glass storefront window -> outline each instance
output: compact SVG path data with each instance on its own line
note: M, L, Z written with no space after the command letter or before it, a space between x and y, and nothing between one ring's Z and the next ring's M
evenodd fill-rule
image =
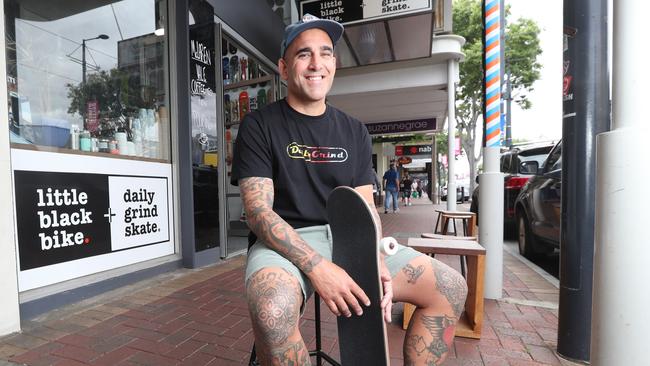
M167 0L86 1L76 2L61 0L36 1L24 0L4 0L5 12L9 124L12 147L103 156L127 156L133 159L170 161L170 145L168 43L165 31L167 15Z

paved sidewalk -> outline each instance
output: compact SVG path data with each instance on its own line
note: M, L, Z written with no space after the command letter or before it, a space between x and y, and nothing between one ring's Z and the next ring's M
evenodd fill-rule
M143 281L49 313L22 324L22 332L0 338L0 366L17 364L38 365L243 365L247 362L253 339L243 292L243 257L236 257L216 265L196 270L184 269ZM456 338L453 349L445 365L571 365L556 356L558 288L506 249L504 253L504 292L502 300L486 300L482 340ZM421 232L431 232L435 207L426 199L416 200L412 206L404 207L396 214L380 214L386 236L393 235L403 244L411 236L418 237ZM393 365L402 365L401 351L404 333L401 329L402 304L396 304L393 313L393 323L389 325L390 348ZM338 349L335 318L323 304L323 341L325 350L338 359ZM314 346L313 305L311 300L301 321L301 328L309 348ZM458 269L458 257L436 256L442 260ZM467 209L466 205L459 205L459 209Z

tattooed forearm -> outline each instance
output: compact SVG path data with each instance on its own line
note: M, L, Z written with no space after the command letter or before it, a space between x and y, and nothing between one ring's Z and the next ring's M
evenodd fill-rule
M421 320L423 325L431 337L429 344L422 335L412 335L407 338L404 345L404 351L411 364L415 364L413 360L424 358L425 362L421 364L432 365L438 365L446 356L452 345L455 327L455 319L445 316L422 316Z
M322 257L309 246L295 231L291 226L273 211L273 201L274 193L272 180L268 178L251 177L240 180L240 190L250 229L270 247L298 266L305 273L310 273L316 265L322 261Z
M444 295L450 304L457 319L462 313L464 308L467 295L467 284L460 274L445 266L441 266L434 258L431 262L436 279L436 287L440 293Z
M407 277L407 282L411 284L415 284L424 271L424 266L419 264L417 268L415 268L409 264L408 264L402 269L402 273L403 271Z

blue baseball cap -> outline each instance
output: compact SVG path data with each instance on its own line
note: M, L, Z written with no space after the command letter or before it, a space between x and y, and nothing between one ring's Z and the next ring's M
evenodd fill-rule
M309 14L305 14L301 20L295 23L288 25L285 29L283 40L281 46L281 57L284 57L286 50L291 43L298 35L307 30L317 28L326 32L331 39L334 47L341 37L344 30L343 25L335 21L326 19L321 19Z

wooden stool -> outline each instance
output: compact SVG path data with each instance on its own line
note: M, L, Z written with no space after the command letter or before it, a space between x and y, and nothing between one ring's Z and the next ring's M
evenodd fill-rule
M476 214L471 212L461 211L453 211L441 210L437 209L438 216L434 230L434 234L440 234L449 236L448 232L450 220L453 224L454 230L454 235L458 237L458 231L456 227L456 220L462 220L463 234L466 237L476 237L477 232L476 223ZM461 266L461 274L466 277L465 263L466 261L466 257L461 255L459 259ZM440 228L437 227L440 223Z
M463 313L460 318L456 327L455 336L480 339L483 319L485 256L486 251L478 242L470 240L450 240L415 238L408 238L408 246L418 251L427 254L461 255L467 257L468 269L467 278L468 294ZM406 329L415 310L415 306L406 302L404 305L404 313L403 328Z
M453 223L454 229L454 234L458 236L458 232L456 228L456 220L458 219L462 220L463 230L463 236L476 236L477 232L476 225L476 214L472 212L460 211L450 211L437 209L438 215L434 229L434 233L446 235L448 234L448 228L450 221Z

